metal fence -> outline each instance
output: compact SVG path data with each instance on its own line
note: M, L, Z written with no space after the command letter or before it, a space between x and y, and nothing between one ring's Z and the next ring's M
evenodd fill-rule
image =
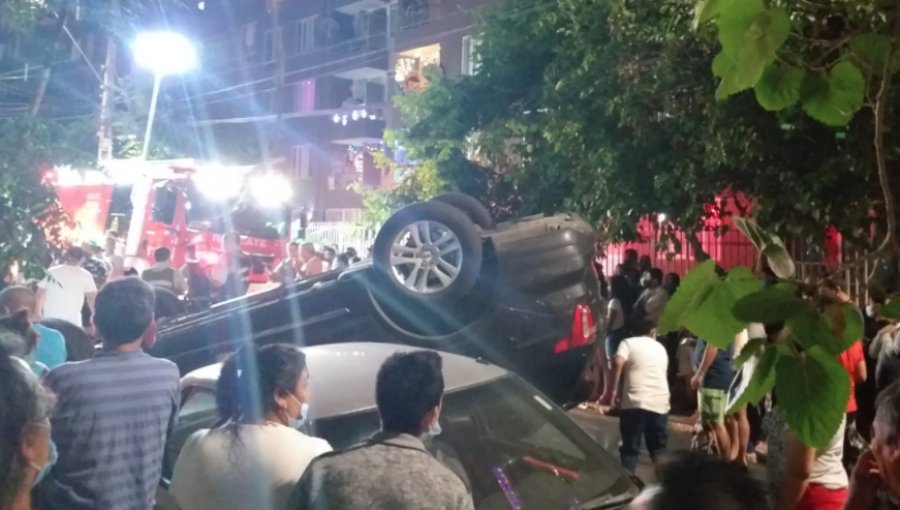
M337 246L340 252L350 247L355 248L360 256L364 256L367 250L374 242L376 231L361 226L350 222L333 222L324 221L320 222L310 222L306 231L306 240L314 243L318 246Z

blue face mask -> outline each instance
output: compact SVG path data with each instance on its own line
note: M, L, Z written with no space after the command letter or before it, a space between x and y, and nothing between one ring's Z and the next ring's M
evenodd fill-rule
M295 429L298 429L304 425L308 416L309 404L307 403L302 403L293 395L289 395L298 405L300 409L300 413L299 416L292 418L289 417L289 421L288 426Z
M32 463L29 465L38 472L33 482L33 486L38 485L46 476L58 460L58 451L55 444L51 439L49 446L48 459L46 464L42 467L38 466Z

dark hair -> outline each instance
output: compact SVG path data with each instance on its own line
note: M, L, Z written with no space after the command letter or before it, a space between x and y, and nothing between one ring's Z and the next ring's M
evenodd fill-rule
M327 246L322 249L323 254L324 253L329 252L334 255L336 255L337 251L332 247Z
M444 381L442 371L442 358L434 351L417 351L415 352L397 353L388 358L381 366L377 375L376 388L376 400L384 432L405 433L418 436L421 432L422 421L425 415L440 403L444 389Z
M26 464L21 457L21 442L24 430L28 425L39 423L51 416L53 405L53 397L41 386L22 361L12 357L10 352L5 350L0 346L0 406L0 508L7 508L11 501L22 488L24 473Z
M288 243L288 246L293 247L298 247L300 246L300 242L296 240L293 240Z
M346 266L350 266L350 260L349 256L345 253L343 253L336 256L336 260L340 263Z
M633 261L631 260L637 261L638 257L638 253L637 250L633 249L626 249L624 252L624 260L629 261Z
M154 252L154 259L158 262L165 262L169 260L171 256L171 252L168 248L164 247L159 247Z
M345 251L349 258L357 257L358 254L356 249L352 247L348 247Z
M671 284L671 291L673 292L677 290L680 285L681 280L679 274L672 272L665 274L665 278L670 280Z
M649 336L652 332L657 326L657 324L651 320L643 319L645 320L636 321L631 327L633 334L641 336Z
M619 300L622 306L624 315L626 319L631 316L632 308L633 304L632 299L632 288L627 278L624 275L618 274L612 277L609 282L610 292L610 299L615 298Z
M65 259L70 262L78 262L82 260L85 256L84 251L81 247L75 246L71 246L66 250L65 255Z
M656 280L660 282L661 283L663 279L663 273L661 269L655 267L650 269L649 270L648 272L651 278Z
M768 508L767 491L761 482L755 479L743 468L702 453L685 451L672 454L662 462L657 470L657 483L660 490L653 497L650 507L655 510L755 510Z
M223 365L217 386L216 400L219 417L218 427L227 423L250 422L258 420L269 412L275 409L276 404L272 397L276 391L286 394L293 393L299 378L307 367L305 355L298 347L287 344L272 344L261 348L253 345L243 347L229 357Z
M154 319L155 301L155 294L151 286L138 278L132 277L128 277L106 284L96 297L94 323L105 345L115 347L133 342L139 339Z
M93 358L95 353L94 340L87 335L82 327L62 319L49 318L40 320L41 325L57 331L62 334L65 340L66 350L66 361L80 361Z
M33 329L31 321L29 319L29 311L26 309L21 309L10 314L0 316L0 342L10 344L10 349L17 355L24 356L31 353L37 345L38 339L38 333Z

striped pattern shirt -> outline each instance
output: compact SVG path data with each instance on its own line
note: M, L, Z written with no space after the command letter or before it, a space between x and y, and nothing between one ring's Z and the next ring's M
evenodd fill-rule
M57 396L57 406L52 421L52 438L58 448L59 460L39 486L41 509L66 510L151 510L160 478L166 439L174 426L180 399L178 369L172 362L154 358L139 350L127 353L105 352L90 360L65 364L51 371L44 382Z

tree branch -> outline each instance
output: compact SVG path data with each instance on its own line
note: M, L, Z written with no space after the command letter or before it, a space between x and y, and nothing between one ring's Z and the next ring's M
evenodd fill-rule
M892 81L891 64L895 55L897 42L900 37L900 17L894 26L894 44L884 63L882 71L882 81L875 98L874 119L874 142L876 162L880 186L884 197L884 205L887 229L884 241L881 246L881 250L887 249L894 252L898 251L894 195L891 188L886 161L886 156L884 147L885 115L887 97Z

